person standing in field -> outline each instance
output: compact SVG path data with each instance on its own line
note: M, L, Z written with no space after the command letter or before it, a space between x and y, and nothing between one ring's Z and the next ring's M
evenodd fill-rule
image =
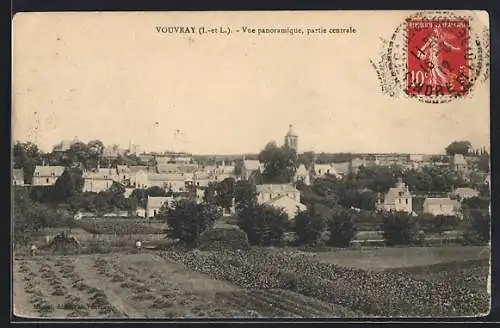
M138 253L142 253L142 242L138 240L139 241L136 241L135 245Z
M37 248L36 245L33 244L31 247L30 253L31 251L31 256L36 256L37 252Z

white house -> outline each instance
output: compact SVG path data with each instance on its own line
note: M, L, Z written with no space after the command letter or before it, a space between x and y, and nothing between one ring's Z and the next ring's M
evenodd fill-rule
M479 191L476 190L471 188L463 187L465 188L458 188L451 192L450 195L453 196L457 197L460 201L469 198L474 197L478 197L479 195Z
M243 179L248 180L253 173L258 172L262 173L263 169L261 163L257 160L245 160L243 161L242 170L242 175Z
M459 173L463 175L466 175L468 172L468 166L467 162L465 158L462 154L455 154L453 158L453 168Z
M89 171L83 172L82 176L84 180L83 188L83 192L93 192L97 193L108 190L112 185L115 180L115 176L107 170L101 170L97 171Z
M317 177L322 177L326 175L329 175L334 176L339 179L343 177L335 171L337 170L335 168L332 164L315 164L313 165L314 175Z
M310 174L309 170L307 170L304 164L300 164L295 173L294 180L294 182L302 181L303 182L307 185L310 185Z
M131 173L130 174L130 185L135 188L142 189L146 189L150 187L150 183L149 178L147 171L147 170L140 169L135 172Z
M154 197L148 196L147 203L146 213L146 217L149 218L156 216L159 212L160 208L167 202L168 206L172 206L174 202L174 198L172 197Z
M261 204L269 201L274 200L283 196L286 196L300 203L300 191L296 189L293 185L289 184L263 184L256 186L257 192L257 201Z
M289 219L293 219L298 213L307 209L305 205L301 203L294 198L292 198L287 195L283 195L283 196L270 200L264 203L265 204L277 208L284 210L287 215Z
M167 173L163 174L155 173L149 173L148 176L150 186L156 186L168 191L170 190L174 192L183 192L187 191L187 187L193 180L193 175L188 173Z
M23 169L13 169L12 174L12 185L18 186L23 185L24 185L24 173Z
M391 211L412 213L412 201L413 197L408 188L403 182L400 178L394 187L390 188L388 192L384 195L383 199L379 199L376 205L377 209L385 211Z
M34 171L32 184L35 186L49 186L54 185L58 178L63 174L65 170L65 166L41 166L37 165Z
M460 204L458 200L447 198L425 198L423 205L423 213L430 214L435 216L442 215L449 216L453 216L460 215Z
M136 211L135 212L136 216L144 218L146 217L146 209L145 209L141 207L137 207Z

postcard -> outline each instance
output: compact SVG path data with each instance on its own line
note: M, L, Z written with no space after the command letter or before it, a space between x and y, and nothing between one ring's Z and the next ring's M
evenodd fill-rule
M12 312L16 319L33 318L40 320L144 319L185 320L245 319L381 318L485 317L491 309L490 276L490 80L489 15L483 11L274 11L224 12L22 12L13 17L12 72Z

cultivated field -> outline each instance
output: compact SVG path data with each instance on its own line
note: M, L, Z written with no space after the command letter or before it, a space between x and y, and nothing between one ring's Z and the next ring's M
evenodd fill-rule
M76 318L231 318L239 317L266 318L401 316L474 316L489 312L489 296L486 290L489 266L488 253L479 248L453 248L393 248L310 253L299 252L292 249L254 248L247 252L229 251L210 252L173 250L160 252L146 251L141 254L114 253L68 256L57 255L30 257L17 257L14 263L14 299L16 315L31 317ZM332 263L359 265L363 260L365 270L350 268ZM415 265L409 267L412 257ZM384 262L396 265L379 265ZM398 255L404 259L398 262Z
M15 315L27 317L75 318L182 318L264 317L327 317L350 316L357 314L340 306L336 306L286 290L261 290L243 289L225 281L215 280L205 275L190 270L180 264L151 253L142 254L119 254L64 256L51 256L32 258L20 258L15 261L14 295Z

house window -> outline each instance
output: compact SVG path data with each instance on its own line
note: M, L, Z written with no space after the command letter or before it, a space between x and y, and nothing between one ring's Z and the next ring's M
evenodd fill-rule
M198 185L196 186L200 186L200 183L199 182L195 183Z
M402 203L401 200L402 199L398 199L400 205Z
M399 196L403 196L403 192L399 192Z
M408 199L406 199L406 204L408 204Z
M157 212L156 210L153 210L153 216L156 216Z
M49 183L49 178L47 178L46 181L46 183Z
M55 173L53 172L51 172L51 176L55 176Z

